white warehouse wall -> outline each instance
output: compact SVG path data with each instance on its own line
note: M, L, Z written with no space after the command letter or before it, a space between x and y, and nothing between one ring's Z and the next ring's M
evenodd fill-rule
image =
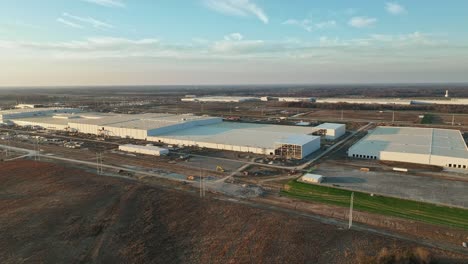
M302 146L302 158L304 158L314 152L320 149L321 140L320 137L317 137L311 141L307 143Z

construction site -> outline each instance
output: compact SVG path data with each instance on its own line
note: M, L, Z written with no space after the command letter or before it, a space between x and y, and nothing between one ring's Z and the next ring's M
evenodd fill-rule
M206 101L184 100L182 95L120 101L114 92L105 103L97 103L85 95L68 95L74 102L60 102L61 108L38 102L21 108L4 101L0 116L0 149L2 190L8 199L1 204L11 221L2 224L2 233L8 236L18 233L18 244L0 244L6 250L0 258L15 262L19 256L28 256L37 261L47 261L47 255L40 253L41 243L20 250L20 242L33 234L45 238L46 229L53 234L46 239L52 243L62 236L68 242L57 245L55 256L73 244L76 249L63 256L64 261L99 262L138 259L143 262L159 257L169 263L187 262L200 263L215 259L219 262L236 262L268 260L272 262L302 262L313 259L317 263L357 263L356 259L366 260L383 250L416 258L429 256L440 263L465 263L467 254L468 228L465 220L468 216L468 176L465 162L452 160L466 158L467 148L468 113L427 112L415 109L403 110L386 109L378 110L318 109L310 106L323 103L304 100L268 101L261 107L247 95L239 95L237 99L219 103L213 99ZM28 216L13 213L36 208L37 227L20 231L20 225ZM302 251L305 246L314 248L327 247L330 243L339 244L327 255L285 253ZM150 245L167 246L168 238L175 245L165 249L172 254L165 255L160 251L149 254ZM16 197L15 192L24 195L37 188L45 192L36 194L42 199ZM178 221L183 215L187 219L199 218L204 223L197 229L188 221ZM228 245L215 247L226 237L239 237ZM48 218L66 224L47 229L42 227L53 225ZM69 198L65 205L61 192L68 189ZM424 116L433 116L432 123L421 123ZM293 241L280 252L273 253L287 241ZM61 174L56 188L48 184ZM50 216L52 210L63 216L61 220ZM207 241L190 248L191 241ZM119 251L117 257L109 254L111 249ZM86 206L100 200L99 206ZM312 98L303 95L290 98ZM246 210L249 217L240 217ZM16 180L7 176L19 175ZM306 228L318 231L305 232Z

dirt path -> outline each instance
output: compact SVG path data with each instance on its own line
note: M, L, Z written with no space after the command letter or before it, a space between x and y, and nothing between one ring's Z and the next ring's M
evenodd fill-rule
M63 167L55 164L29 161L1 162L0 181L0 257L3 263L32 262L61 263L289 263L358 263L361 254L375 255L384 247L394 250L414 249L419 245L415 243L358 230L344 230L334 225L326 224L304 215L292 214L282 211L219 200L220 196L210 194L204 199L198 198L196 192L185 192L154 187L123 179L102 177L76 169ZM441 263L466 263L468 259L464 255L431 249L433 256Z

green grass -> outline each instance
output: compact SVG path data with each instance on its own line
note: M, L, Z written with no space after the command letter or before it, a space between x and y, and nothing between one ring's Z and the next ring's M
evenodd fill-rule
M433 122L434 116L431 114L425 114L423 118L421 120L421 124L432 124Z
M392 216L424 222L437 225L455 227L468 230L468 210L458 208L454 208L427 203L375 195L370 197L370 194L361 192L354 192L354 209L367 212L390 216ZM282 192L283 195L299 199L319 202L341 206L345 207L349 207L351 191L326 186L306 184L293 180L288 183L286 188Z

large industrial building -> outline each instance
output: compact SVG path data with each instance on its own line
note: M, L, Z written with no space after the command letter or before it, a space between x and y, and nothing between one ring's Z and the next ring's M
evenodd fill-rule
M21 118L32 117L44 116L53 114L64 113L73 113L80 112L80 109L68 108L25 108L23 109L18 109L6 110L0 111L0 123L6 123L8 120Z
M247 102L256 101L260 101L260 98L254 97L249 97L229 96L209 96L205 97L190 97L182 98L181 101L186 102L223 102L228 103L226 102L236 103Z
M346 132L346 127L344 124L330 123L324 123L320 125L315 127L316 129L320 129L325 131L325 138L328 140L335 140L343 136Z
M0 116L5 123L55 130L89 134L107 137L115 137L128 138L186 146L195 146L215 149L236 151L278 156L296 159L302 159L320 148L321 137L316 135L323 135L328 139L335 139L345 133L345 126L338 124L327 124L317 127L307 127L236 123L223 122L222 118L206 116L197 116L189 114L181 115L154 113L135 115L111 114L81 112L75 109L42 108L38 109L0 111Z
M322 98L315 101L318 103L337 103L360 104L368 104L391 105L468 105L468 98L451 98L429 99L412 99L390 98Z
M283 102L315 102L316 100L315 98L309 97L280 97L279 96L278 101Z
M320 137L311 135L316 130L309 128L290 126L268 125L240 123L219 122L219 123L207 126L198 126L187 129L174 131L154 137L149 138L150 141L161 142L172 144L190 146L195 146L208 148L244 152L248 152L267 155L277 155L292 158L301 159L314 152L320 148Z
M393 127L378 127L371 132L348 150L348 156L353 158L382 160L422 164L439 166L451 169L468 169L468 150L463 137L458 130L427 128Z

